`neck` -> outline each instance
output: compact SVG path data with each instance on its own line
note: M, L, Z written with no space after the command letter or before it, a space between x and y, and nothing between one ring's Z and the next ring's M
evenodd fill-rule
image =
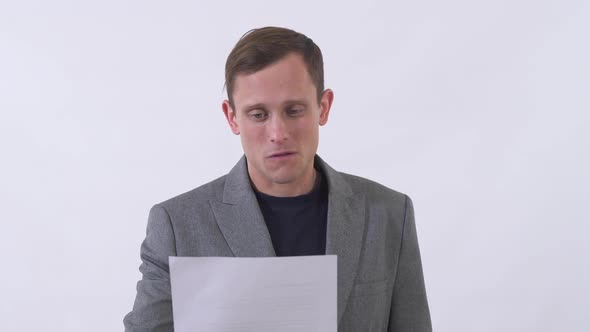
M317 176L317 172L313 166L301 177L301 179L287 183L280 183L265 179L257 179L257 177L253 176L251 170L248 169L251 181L256 190L270 196L281 197L293 197L307 194L313 190Z

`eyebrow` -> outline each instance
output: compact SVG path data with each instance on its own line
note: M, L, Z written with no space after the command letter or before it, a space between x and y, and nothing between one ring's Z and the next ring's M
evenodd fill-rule
M307 101L303 99L290 99L285 101L281 104L284 106L287 105L300 105L307 106ZM267 109L266 104L262 103L256 103L254 104L245 106L243 109L246 111L249 111L255 109Z
M244 111L249 111L255 109L264 109L266 108L265 104L261 103L255 103L257 104L248 105L243 108Z

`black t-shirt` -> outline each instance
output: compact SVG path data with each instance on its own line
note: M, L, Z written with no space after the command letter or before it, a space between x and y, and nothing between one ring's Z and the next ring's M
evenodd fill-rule
M293 197L280 197L270 196L255 190L259 205L270 234L273 245L277 256L325 255L328 200L328 185L321 171L317 170L316 182L313 189L310 193Z

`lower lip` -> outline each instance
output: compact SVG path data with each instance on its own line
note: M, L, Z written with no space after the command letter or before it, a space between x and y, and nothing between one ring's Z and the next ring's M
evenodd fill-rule
M276 156L269 157L273 160L283 160L291 157L294 156L294 153L289 153L291 154L287 154Z

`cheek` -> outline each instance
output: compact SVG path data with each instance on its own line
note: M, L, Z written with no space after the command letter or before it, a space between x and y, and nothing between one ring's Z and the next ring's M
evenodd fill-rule
M314 123L309 121L304 122L306 123L301 123L298 127L296 131L297 134L301 140L310 141L312 141L317 140L318 134L318 129L317 125L314 125Z
M261 148L264 138L264 132L263 127L247 126L243 126L240 135L241 140L243 148L250 151L255 152L260 146Z

